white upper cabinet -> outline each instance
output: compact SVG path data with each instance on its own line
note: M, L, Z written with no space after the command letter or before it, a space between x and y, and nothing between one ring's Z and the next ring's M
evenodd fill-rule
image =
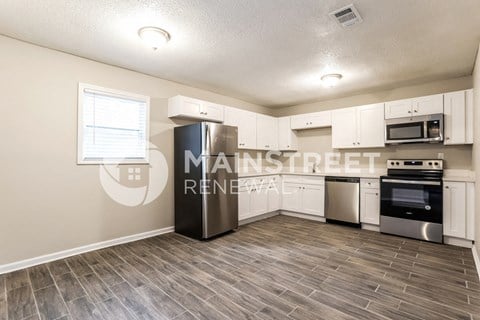
M179 95L168 99L168 117L174 117L191 119L195 119L218 122L224 122L224 106L217 104L197 99Z
M336 110L332 111L332 147L337 149L348 148L359 148L384 147L384 103L379 104L375 104Z
M238 127L238 149L256 149L257 132L256 131L256 115L255 113L235 108L225 107L225 119L224 124Z
M389 119L406 117L435 114L443 113L443 94L437 94L435 95L425 96L416 98L399 100L395 101L385 102L385 119Z
M256 118L257 144L256 149L261 150L278 150L278 134L277 119L273 117L260 114L256 114ZM251 126L256 122L249 124Z
M357 133L357 112L356 108L343 108L345 109L334 110L332 113L332 148L355 148L359 143Z
M405 99L401 100L386 102L385 105L385 119L387 119L409 117L412 115L412 100L410 99Z
M384 106L383 102L378 104L374 104L357 107L357 115L358 137L359 147L365 148L374 147L385 147L385 135Z
M419 115L426 115L443 113L444 111L443 98L443 94L437 94L433 95L415 98L412 99L412 112L414 116Z
M314 129L312 128L330 127L332 124L331 117L332 113L331 111L321 111L323 112L318 112L306 114L296 115L291 117L291 130Z
M297 137L296 132L291 129L291 117L279 117L278 120L278 149L281 151L293 151L297 150L298 146L298 141Z
M444 132L445 136L444 140L444 144L449 145L473 143L473 90L452 92L444 94Z

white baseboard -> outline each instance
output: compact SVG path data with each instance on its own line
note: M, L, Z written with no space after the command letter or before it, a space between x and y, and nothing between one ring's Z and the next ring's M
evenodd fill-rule
M477 272L477 274L480 280L480 258L476 247L475 244L472 247L472 252L476 268Z
M473 245L471 240L462 239L453 237L445 236L444 237L444 244L468 248L472 248L472 244Z
M361 226L362 229L371 231L380 232L380 226L371 224L362 223Z
M323 217L316 216L312 215L294 212L282 210L281 209L280 214L284 215L289 216L310 220L322 222L326 222L326 219Z
M66 250L36 257L7 264L0 265L0 274L8 273L14 271L57 260L92 251L104 248L148 238L172 232L174 231L174 226L168 227L132 235L104 241Z
M248 218L244 219L239 221L239 226L240 226L254 222L265 219L275 216L279 215L279 211L273 211L275 212L271 212Z

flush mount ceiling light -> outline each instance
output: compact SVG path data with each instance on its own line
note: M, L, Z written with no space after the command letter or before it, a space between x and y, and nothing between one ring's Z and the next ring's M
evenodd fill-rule
M342 79L342 75L340 74L328 74L321 77L321 79L322 83L327 87L333 87L338 84L338 82Z
M141 39L147 44L155 50L159 47L167 43L170 39L170 34L166 31L160 28L154 27L144 27L140 29L139 28L138 34Z

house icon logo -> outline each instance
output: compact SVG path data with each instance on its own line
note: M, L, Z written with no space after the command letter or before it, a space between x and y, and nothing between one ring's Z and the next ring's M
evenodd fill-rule
M162 152L160 152L156 146L150 143L149 148L149 164L104 164L99 167L99 175L101 184L106 193L116 202L126 206L132 207L149 204L157 198L162 193L166 186L168 178L168 167L166 159Z

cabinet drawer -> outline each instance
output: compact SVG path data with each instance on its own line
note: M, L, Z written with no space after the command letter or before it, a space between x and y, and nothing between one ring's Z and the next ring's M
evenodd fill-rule
M296 175L284 175L283 177L283 181L286 183L301 183L302 181L302 176Z
M380 183L379 179L361 179L361 188L375 189L379 189L380 187Z
M302 182L305 184L314 185L324 185L325 183L325 178L322 176L303 176Z

